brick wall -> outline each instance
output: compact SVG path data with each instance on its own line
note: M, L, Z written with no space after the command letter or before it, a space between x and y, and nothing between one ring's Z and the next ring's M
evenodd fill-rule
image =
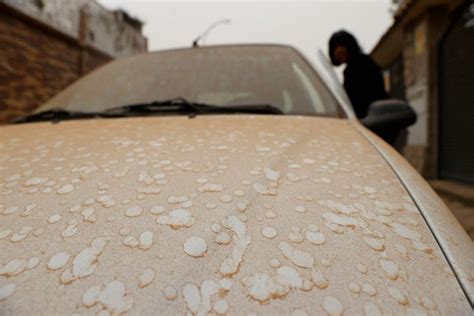
M112 58L90 47L81 45L78 41L10 9L0 3L0 124L31 111L62 90L84 74L111 59Z

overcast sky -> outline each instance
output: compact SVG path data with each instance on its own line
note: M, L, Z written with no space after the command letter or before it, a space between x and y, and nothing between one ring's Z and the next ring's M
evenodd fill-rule
M110 9L122 8L145 23L143 31L149 42L149 50L155 50L190 46L193 40L210 25L221 19L230 19L231 23L218 26L207 37L205 44L242 43L276 43L289 44L299 49L310 61L315 62L317 58L316 52L320 47L325 53L327 49L327 42L333 31L344 28L352 32L357 38L365 51L369 53L380 37L392 23L392 17L389 11L391 0L358 0L294 1L278 2L262 0L258 1L191 1L115 0L98 0L101 4Z

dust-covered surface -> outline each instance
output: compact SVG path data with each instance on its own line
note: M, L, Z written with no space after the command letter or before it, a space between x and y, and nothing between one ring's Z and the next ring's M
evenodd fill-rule
M410 192L425 220L429 225L437 241L442 248L445 255L449 261L472 306L474 306L474 245L453 213L446 206L441 199L421 176L415 171L413 167L402 158L394 149L357 123L353 122L354 127L360 131L380 152L397 172L398 175Z
M391 170L369 144L347 121L320 118L254 116L208 116L191 119L183 117L94 120L2 126L0 152L0 311L1 315L24 314L95 314L100 313L193 314L263 314L318 313L341 314L384 313L463 314L472 310L453 273L414 204Z

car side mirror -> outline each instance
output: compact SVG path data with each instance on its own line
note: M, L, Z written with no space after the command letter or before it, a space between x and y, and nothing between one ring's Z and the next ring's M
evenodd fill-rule
M417 121L417 116L412 107L402 100L394 99L388 99L386 100L382 100L376 101L370 104L368 110L368 114L365 118L361 119L361 123L368 128L376 133L388 131L399 131L412 125Z

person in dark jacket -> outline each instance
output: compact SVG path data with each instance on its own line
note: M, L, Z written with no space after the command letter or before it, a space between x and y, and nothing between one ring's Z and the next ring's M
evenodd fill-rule
M375 63L370 56L363 53L357 41L353 35L344 30L340 30L332 35L329 41L329 54L332 64L336 66L343 64L347 64L344 73L344 88L352 104L357 117L361 119L367 115L367 111L370 104L377 100L387 99L388 96L384 88L384 83L380 69Z

